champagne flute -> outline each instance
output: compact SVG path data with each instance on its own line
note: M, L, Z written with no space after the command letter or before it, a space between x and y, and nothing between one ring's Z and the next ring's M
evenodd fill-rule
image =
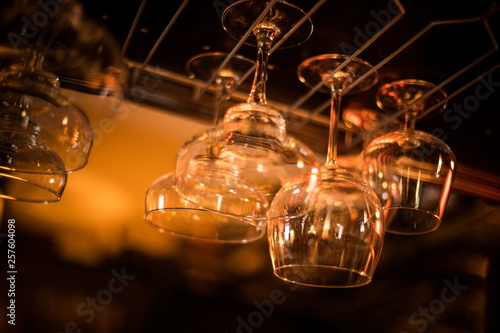
M377 193L384 207L384 211L388 232L407 235L428 233L437 229L441 223L442 218L450 193L456 170L456 159L450 148L440 139L428 133L421 131L415 130L415 123L418 117L432 106L446 98L445 92L441 89L436 90L434 84L421 80L408 79L391 82L381 87L377 95L377 102L381 109L390 112L395 110L400 112L404 111L405 123L404 129L386 134L375 139L366 147L363 153L363 177ZM433 115L446 107L435 108Z
M338 288L362 286L370 282L381 253L384 236L384 224L381 204L374 191L364 182L336 164L338 123L342 91L372 68L367 62L353 57L341 70L336 69L349 59L347 55L325 54L308 59L299 66L298 73L302 82L311 87L322 81L331 95L331 111L329 141L326 164L289 180L275 196L269 211L268 235L274 274L285 281L311 286ZM375 71L351 89L349 93L360 92L370 88L376 83L378 76Z

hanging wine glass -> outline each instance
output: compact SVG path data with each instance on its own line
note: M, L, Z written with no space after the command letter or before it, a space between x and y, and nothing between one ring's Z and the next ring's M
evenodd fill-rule
M401 80L386 84L379 89L377 96L377 103L384 111L395 110L404 111L405 123L404 129L386 134L373 140L365 149L363 153L363 177L377 193L383 205L387 228L388 232L400 234L421 234L433 231L439 227L448 199L456 170L456 160L452 151L443 141L432 135L415 129L416 119L432 106L446 98L445 92L440 89L427 96L436 87L431 83L420 80ZM435 109L434 113L444 109L445 105L440 109Z
M37 38L41 37L41 47L30 45L31 50L37 50L43 62L43 69L58 77L60 92L70 103L80 109L87 117L93 128L98 129L119 114L121 103L123 99L123 87L126 81L127 72L121 53L121 47L112 34L102 25L87 16L83 6L80 2L72 0L59 7L51 16L46 25L40 27ZM12 18L16 21L22 20L23 17L34 17L39 12L45 12L40 3L35 2L28 6L16 6L5 14L13 17L18 9L17 16ZM34 38L20 36L32 41Z
M29 102L29 97L19 99L17 104L9 105L4 102L0 103L0 198L5 199L41 203L49 203L59 201L66 185L67 175L64 163L57 154L41 142L40 127L30 120L27 106L23 104Z
M285 2L277 1L253 29L253 39L246 41L257 46L258 53L254 79L247 102L238 104L227 110L220 129L189 142L179 151L176 164L176 183L178 191L185 199L200 207L232 216L244 218L264 228L266 222L267 209L275 194L286 180L305 171L317 162L314 153L303 144L286 134L286 124L281 112L267 105L266 94L267 65L271 46L306 15L302 10ZM222 19L224 27L233 38L240 38L250 29L266 7L266 2L245 1L236 2L228 7L223 14ZM312 24L308 18L287 40L289 46L299 44L307 39L312 31Z
M214 107L213 124L215 128L219 123L221 112L224 105L224 100L228 99L233 88L241 84L242 76L255 65L255 61L239 55L234 55L226 65L216 75L214 82ZM197 55L189 59L186 64L186 71L189 78L201 80L203 82L209 81L215 73L220 65L226 58L229 54L221 52L211 52Z
M20 117L17 108L0 104L0 199L15 200L38 203L50 203L59 201L65 188L67 177L64 163L57 154L42 143L40 136L40 128L35 124L24 117Z
M245 243L261 238L264 233L264 228L260 225L250 222L243 218L234 217L238 212L231 214L222 214L204 209L191 203L180 196L177 192L174 173L169 173L155 180L148 189L146 196L145 221L159 230L182 236L218 242L233 243ZM254 62L238 55L231 59L227 65L216 75L214 83L215 96L214 123L217 123L218 115L222 102L234 86L240 84L241 77L253 66ZM227 55L223 53L205 53L189 59L186 65L188 76L194 79L209 80L214 74ZM192 142L204 142L221 134L216 126L193 138ZM253 191L255 196L252 202L261 202L267 204L266 198L252 188L246 194ZM235 210L245 206L245 198L242 194L240 203L234 206Z
M119 44L103 26L86 16L82 5L77 1L69 1L52 13L50 20L36 28L24 19L28 17L34 17L45 10L42 3L33 2L20 6L14 3L4 7L3 18L11 30L5 33L13 50L7 52L8 65L3 68L3 77L4 91L32 94L34 98L31 103L31 118L41 129L42 141L61 156L68 172L79 170L87 164L94 137L93 128L98 129L112 120L118 111L123 96L122 89L126 73ZM30 85L34 80L42 90L40 97Z
M0 99L4 105L14 108L18 108L23 115L24 121L32 121L40 130L40 140L48 147L58 154L65 165L66 172L72 172L82 169L87 163L93 141L93 129L86 114L61 93L58 77L53 74L42 69L42 63L38 62L41 56L35 51L28 53L26 63L10 65L0 71Z
M54 202L60 200L67 182L67 172L74 170L64 164L66 156L58 153L77 147L86 138L82 130L82 141L77 136L73 138L72 145L53 145L55 149L46 145L52 142L46 138L54 134L41 127L44 122L55 126L65 127L60 118L66 117L66 123L74 124L68 121L73 114L64 111L75 111L76 116L81 115L73 108L58 104L63 100L58 94L58 82L57 77L39 68L41 63L38 51L29 51L24 64L14 64L7 66L0 71L0 128L1 134L0 143L2 147L0 151L0 159L1 197L6 199L45 203ZM66 135L71 135L70 131L60 131ZM59 117L47 117L48 113ZM91 134L93 129L89 128Z
M289 180L276 195L269 210L268 236L270 244L270 252L275 276L287 281L311 286L326 287L353 287L365 285L370 282L381 253L384 236L384 228L382 206L374 191L363 181L336 164L338 123L342 91L349 85L372 68L367 62L354 58L341 69L331 74L349 58L345 55L327 54L308 59L299 66L298 73L301 81L312 87L329 77L325 82L325 86L331 93L331 112L329 141L326 164ZM374 72L352 89L350 93L360 92L368 89L376 83L378 75Z

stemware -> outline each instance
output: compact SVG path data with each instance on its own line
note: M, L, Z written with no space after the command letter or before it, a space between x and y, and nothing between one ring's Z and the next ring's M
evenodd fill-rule
M42 142L60 156L65 165L66 172L73 172L81 169L87 164L93 141L93 129L86 114L61 93L60 82L58 77L52 73L42 69L41 55L37 54L37 50L28 52L24 64L13 64L4 68L0 72L0 99L3 104L19 109L25 119L34 122L40 129L40 138Z
M298 73L301 81L312 87L323 81L331 94L331 111L329 141L326 163L322 166L293 178L286 183L275 196L269 211L268 235L274 272L277 277L290 282L312 286L337 288L362 286L370 282L382 250L384 235L384 227L382 207L374 191L361 179L336 165L338 123L342 93L345 88L373 68L366 62L355 57L341 69L337 69L348 60L349 56L336 54L325 54L308 59L299 66ZM374 72L351 89L350 93L365 91L376 83L378 75Z
M146 222L162 231L181 236L217 242L232 243L245 243L261 238L265 230L259 225L240 217L233 217L241 214L235 213L231 215L207 210L188 201L178 194L175 182L175 173L170 173L160 177L154 181L148 189L146 196L145 218ZM240 83L242 76L250 69L254 62L236 54L215 77L214 88L216 97L213 118L214 125L217 124L218 116L222 102L233 87ZM223 53L206 53L192 57L186 62L186 69L189 77L193 79L209 80L214 74L227 55ZM240 202L234 201L233 209L240 209L245 206L246 194L254 195L252 202L262 202L263 209L268 202L264 196L250 187L249 191L239 191L234 194L239 195ZM212 141L220 136L220 128L214 127L192 138L192 149L196 150L196 142ZM219 167L223 161L217 161ZM263 215L259 211L258 215Z
M286 2L278 1L272 7L253 28L253 24L266 7L266 2L243 0L230 5L223 13L222 20L225 30L235 38L241 38L249 29L253 29L253 39L246 41L257 46L258 52L254 79L247 102L238 104L228 109L224 115L220 129L194 139L184 145L178 153L176 164L176 184L178 192L187 200L196 205L206 209L237 217L242 217L264 228L269 203L284 182L291 177L306 171L312 165L317 164L315 155L309 148L286 133L286 124L281 112L268 105L266 95L267 64L272 45L306 15L302 10ZM296 45L306 40L312 32L312 23L308 18L287 40L290 45Z
M216 75L214 81L214 106L213 123L214 127L219 125L221 112L224 105L223 101L229 98L232 89L236 86L240 85L242 80L242 76L255 65L255 61L240 55L234 55L230 60ZM210 52L197 55L189 59L186 64L186 71L190 79L198 79L204 82L210 80L217 70L220 65L226 58L229 54L221 52Z
M30 120L27 106L22 104L29 98L19 99L16 105L9 105L4 102L0 104L0 198L4 199L43 203L47 203L59 201L66 185L67 175L65 166L59 155L41 142L40 127Z
M59 95L59 83L57 77L41 68L42 62L40 54L35 50L29 50L23 63L14 63L0 70L0 124L1 138L0 143L2 147L0 155L1 163L2 192L1 197L12 200L47 203L60 200L67 181L67 173L82 168L86 163L92 140L92 129L85 116Z
M375 139L366 147L363 153L363 177L377 193L384 207L384 211L388 232L400 234L424 234L435 230L439 227L449 196L456 169L456 159L448 145L438 138L426 132L415 130L415 123L418 117L432 106L446 98L445 92L441 89L436 90L434 84L421 80L408 79L391 82L379 88L377 96L377 103L382 110L397 110L404 113L405 121L404 129L386 134ZM434 114L445 108L445 104L441 109L436 108Z

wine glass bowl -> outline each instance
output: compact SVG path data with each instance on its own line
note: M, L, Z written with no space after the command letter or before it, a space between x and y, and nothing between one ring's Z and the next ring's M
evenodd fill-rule
M251 221L260 221L264 224L268 203L267 199L252 185L242 180L239 176L239 163L245 163L242 159L225 160L219 157L225 144L222 139L224 135L220 128L214 128L206 131L189 141L179 150L176 161L176 187L183 198L193 204L215 212L224 212L224 214L242 217Z
M176 161L176 186L183 197L194 204L209 210L223 212L229 215L240 216L248 220L255 221L260 225L265 225L267 209L275 194L286 180L308 170L316 161L314 152L297 140L288 136L283 140L279 141L266 139L233 133L229 135L224 128L212 128L190 140L179 150Z
M356 287L368 284L372 278L382 249L384 234L383 218L379 200L370 188L358 178L338 167L321 167L323 168L299 176L284 185L271 204L268 232L271 256L275 275L286 281L311 286L338 288Z
M228 109L223 119L222 124L225 131L230 135L234 132L249 138L262 138L263 140L270 139L283 140L286 136L286 121L282 116L281 112L269 106L265 105L245 103L240 103Z
M60 200L67 181L67 174L65 166L59 155L42 143L40 133L40 127L31 121L22 114L19 108L1 103L0 108L0 198L4 199L43 203L56 202Z
M33 122L39 130L39 135L42 142L60 156L65 165L65 172L72 172L82 169L87 163L93 141L93 129L86 114L66 97L62 93L59 80L57 76L40 68L17 64L13 64L4 68L0 71L0 99L4 106L8 107L10 111L18 114L16 118L21 122ZM33 51L28 57L36 58L40 56ZM6 107L3 112L7 111Z
M331 97L330 135L327 156L325 165L293 178L284 184L273 200L269 211L268 234L274 273L277 277L290 282L311 286L341 288L363 286L370 282L381 254L385 230L381 204L375 193L364 181L338 166L336 162L336 147L341 95L344 89L371 70L371 65L363 60L355 58L338 71L338 67L348 59L347 55L327 54L308 59L299 65L298 74L301 81L312 87L323 81ZM367 90L377 82L377 75L374 71L365 81L361 80L359 88L351 87L350 92L358 92Z
M207 210L195 205L184 199L177 192L175 186L175 175L171 173L160 177L151 184L147 191L145 203L145 219L147 223L156 228L161 232L167 232L179 236L213 242L236 243L246 243L261 238L265 232L265 228L256 224L243 219L221 214Z
M434 231L440 226L443 214L448 200L456 169L456 159L451 149L440 139L428 133L414 129L416 118L426 110L445 98L446 94L441 89L429 98L424 98L435 86L431 83L420 80L405 80L387 84L380 88L378 95L379 105L390 105L400 110L407 109L405 115L405 128L378 137L365 147L363 154L363 177L378 195L383 205L387 228L388 232L407 235L428 233Z

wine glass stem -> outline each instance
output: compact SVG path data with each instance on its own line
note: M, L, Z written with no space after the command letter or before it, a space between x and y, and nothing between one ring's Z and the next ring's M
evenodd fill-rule
M273 40L278 33L277 29L267 27L263 28L257 26L254 31L257 41L258 52L254 79L249 97L247 101L248 103L264 105L267 105L266 96L266 86L268 61Z
M329 135L328 148L326 162L327 165L336 165L337 151L338 129L338 121L340 113L341 99L341 89L336 88L332 86L331 89L331 111L330 118Z
M415 128L416 116L414 111L410 108L410 109L406 111L405 116L405 123L404 130L414 130Z

